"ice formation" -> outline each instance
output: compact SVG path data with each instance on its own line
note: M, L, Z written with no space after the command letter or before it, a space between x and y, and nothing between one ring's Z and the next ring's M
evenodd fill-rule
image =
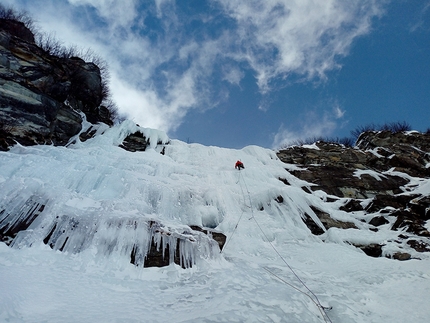
M249 146L239 150L190 144L168 138L164 132L138 127L129 121L109 129L99 129L97 136L84 142L77 140L65 147L43 146L24 147L17 145L7 152L0 152L0 230L16 233L10 247L0 242L0 320L15 322L93 321L114 322L324 322L320 311L300 289L301 285L272 247L276 249L321 300L323 305L334 307L329 314L335 322L425 322L429 314L426 303L429 285L428 253L410 253L421 260L400 262L384 258L370 258L350 243L384 243L383 253L397 252L399 247L389 242L398 238L398 232L390 230L390 224L380 226L378 233L368 230L368 221L373 215L358 211L350 213L339 210L347 199L334 199L322 191L310 191L311 184L290 174L299 166L281 162L274 151L255 146ZM143 152L130 152L118 147L127 135L142 131L152 144ZM351 222L359 229L324 228L314 210L329 214L332 219ZM410 177L404 194L420 193L427 196L430 191L428 180ZM151 250L162 252L170 265L162 268L144 268ZM210 234L191 229L193 225L222 232L229 237L222 253ZM325 232L318 237L311 234L303 219L309 217ZM238 158L246 165L244 170L236 171L233 166ZM356 175L385 176L378 173L365 173L357 171Z
M181 203L193 208L191 201L193 197L186 186L178 190L171 179L176 174L175 165L166 176L160 174L168 163L157 151L170 139L163 132L139 127L128 120L112 129L103 129L103 133L85 143L80 142L77 136L68 148L46 146L30 147L17 146L3 156L1 183L2 198L0 213L0 229L9 235L17 235L10 246L17 248L29 246L42 241L53 249L71 253L78 253L89 248L94 248L99 256L123 257L137 265L144 265L147 254L151 247L169 253L166 257L172 262L177 252L180 266L189 267L196 261L196 256L216 257L220 251L217 243L206 235L181 224L185 219L185 224L210 225L219 222L217 209L206 204L206 209L211 209L213 217L205 215L201 218L191 216L180 207ZM143 154L133 155L117 147L127 135L139 131L149 138L151 150ZM36 164L41 166L34 169Z

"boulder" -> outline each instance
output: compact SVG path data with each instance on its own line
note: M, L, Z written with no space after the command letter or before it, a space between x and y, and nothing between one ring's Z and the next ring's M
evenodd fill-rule
M145 151L146 149L150 144L149 139L145 137L144 133L139 132L135 132L135 133L129 135L124 139L122 143L119 147L131 152L141 151Z
M334 227L335 228L348 229L352 228L353 229L358 229L354 223L350 222L341 221L334 219L327 213L312 206L311 208L324 226L325 229L327 230ZM303 220L308 227L314 235L320 235L324 233L324 230L319 227L312 219L308 214L305 214L305 218Z

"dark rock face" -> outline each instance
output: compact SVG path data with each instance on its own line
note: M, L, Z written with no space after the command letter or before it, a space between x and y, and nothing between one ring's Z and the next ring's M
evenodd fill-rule
M356 245L356 247L360 248L366 255L376 258L381 256L382 254L382 245L376 244L371 244L367 245Z
M188 231L184 232L184 236L178 239L176 247L172 247L168 243L165 249L161 248L157 244L154 239L151 240L150 247L146 255L143 263L145 267L159 267L168 266L172 262L181 266L184 268L191 268L195 263L185 261L185 259L181 259L181 255L180 246L184 239L190 239L193 241L194 232L202 232L218 243L219 248L221 251L226 241L226 236L219 232L202 228L198 226L191 225ZM130 263L137 265L139 265L137 254L138 248L134 247L131 254ZM168 236L172 234L167 231L156 230L157 233L161 233ZM171 248L175 248L172 259L169 256Z
M204 229L198 226L192 225L189 227L193 230L205 233L207 235L208 235L214 239L218 244L220 248L220 250L222 250L226 242L226 236L222 233L213 229L204 228L206 229Z
M49 55L34 43L34 35L23 24L12 21L0 20L0 149L6 150L17 142L23 145L45 144L64 145L81 130L82 117L79 112L83 112L90 123L103 122L112 126L110 115L105 107L100 107L103 98L101 77L99 68L92 63L87 63L78 58L62 58Z
M366 132L360 135L357 141L357 147L362 150L372 150L385 157L385 162L381 164L380 160L375 161L374 167L380 171L384 171L394 167L398 171L403 172L409 175L419 177L424 177L428 178L430 175L430 168L425 167L429 162L430 158L429 154L430 150L430 133L421 133L415 132L407 134L401 132L397 133L392 133L388 131L380 132Z
M146 138L141 132L138 132L131 134L126 137L123 142L119 147L131 152L141 151L145 151L147 147L148 147L150 143L148 138Z
M412 194L413 188L409 188L410 176L417 178L430 178L430 135L416 132L406 133L392 133L388 131L381 132L365 132L358 138L356 147L349 148L339 144L320 142L315 143L316 147L305 146L289 148L278 152L278 157L285 163L299 165L302 169L290 171L293 175L314 185L303 189L322 190L332 198L345 200L340 210L353 214L357 212L372 215L367 222L368 229L377 232L379 227L391 224L391 230L399 232L398 247L402 248L403 242L406 238L406 244L419 252L428 252L430 248L430 234L424 225L430 218L430 196L423 196L419 194ZM353 224L349 225L331 218L329 214L313 209L326 229L333 227L346 229L354 228ZM367 254L374 257L382 256L383 245L377 244L369 245L355 245ZM304 221L314 235L320 235L325 232L308 216L304 216ZM394 259L403 260L411 259L411 255L405 251L386 256Z
M1 28L10 34L14 35L30 43L34 43L35 39L33 34L24 24L24 23L17 21L5 19L0 19L0 24Z
M311 182L318 185L311 188L314 190L322 190L329 194L341 197L360 198L367 198L375 196L379 192L385 192L388 194L401 193L400 186L405 185L408 181L401 177L389 174L383 174L379 179L365 173L360 174L355 172L362 170L370 170L378 172L383 172L388 171L392 167L372 153L357 149L351 148L347 148L340 144L319 142L316 144L319 149L313 149L302 147L293 147L279 152L278 156L282 161L286 163L302 165L307 168L302 170L291 172L301 179Z

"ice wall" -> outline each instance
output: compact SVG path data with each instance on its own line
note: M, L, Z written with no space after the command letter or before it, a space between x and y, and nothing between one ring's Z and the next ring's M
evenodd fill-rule
M7 203L1 206L0 217L0 232L6 237L5 241L13 247L18 248L28 247L41 242L56 250L74 254L89 249L93 249L97 256L103 257L116 256L139 266L156 266L167 265L174 262L185 268L192 267L200 256L214 258L219 255L220 249L217 242L205 234L191 229L188 225L176 225L168 228L158 221L145 216L123 215L119 217L114 214L107 214L97 209L84 212L68 207L56 211L56 201L41 196L29 195L26 200L25 191L4 196Z
M252 146L237 150L209 147L172 140L160 131L141 128L130 122L126 122L84 142L77 142L66 147L41 146L23 147L18 145L9 151L0 154L0 229L3 235L16 236L11 246L19 248L43 242L55 250L74 253L89 249L95 250L96 255L121 257L138 265L144 265L151 251L167 252L165 257L185 267L191 266L199 258L218 258L219 250L217 243L206 234L190 229L191 225L218 229L226 234L231 234L240 216L246 214L247 219L257 215L269 233L270 239L312 239L302 219L305 213L319 221L309 205L321 202L319 198L303 192L301 186L306 185L290 174L273 151ZM141 130L153 143L145 152L130 153L118 147L127 135ZM260 232L247 221L243 224L244 234L260 238ZM238 172L233 165L238 158L245 162L245 170ZM291 237L280 234L280 227L291 228ZM292 185L287 186L278 178L287 178ZM282 203L276 201L282 196Z

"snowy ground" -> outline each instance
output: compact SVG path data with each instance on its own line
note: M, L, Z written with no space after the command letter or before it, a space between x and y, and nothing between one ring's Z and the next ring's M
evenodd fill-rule
M346 218L346 214L338 210L339 203L327 203L323 193L308 194L301 187L307 184L292 176L272 151L253 146L238 150L209 147L172 140L166 147L165 155L160 155L161 145L144 152L130 153L116 146L134 126L126 123L86 142L65 148L48 146L16 147L8 152L0 152L0 207L15 210L24 197L36 197L47 204L40 221L32 226L30 231L19 236L13 249L0 242L0 322L315 322L362 323L428 322L430 315L428 300L430 288L430 256L420 253L422 260L397 261L384 258L372 258L343 241L346 234L358 241L371 242L394 238L395 234L388 230L375 233L359 230L330 230L324 236L326 243L311 234L301 219L303 213L314 214L308 205L317 206L338 218ZM107 218L157 219L171 228L194 224L217 228L229 237L224 253L210 255L200 254L194 267L185 270L176 265L162 268L145 268L132 266L123 251L127 238L116 242L116 252L106 253L99 235L115 235L114 231L105 230L90 238L88 232L76 232L77 239L87 247L75 253L71 243L65 247L65 252L54 251L40 241L48 229L42 224L55 216L69 214L89 223ZM325 318L315 303L316 299L292 272L290 267L318 298L322 306L332 307ZM154 142L167 140L164 134L153 131L148 133ZM247 168L239 173L233 168L237 159L241 159ZM419 182L416 190L427 190L429 183ZM287 179L291 186L280 182L279 177ZM283 196L282 204L275 201L277 196Z

